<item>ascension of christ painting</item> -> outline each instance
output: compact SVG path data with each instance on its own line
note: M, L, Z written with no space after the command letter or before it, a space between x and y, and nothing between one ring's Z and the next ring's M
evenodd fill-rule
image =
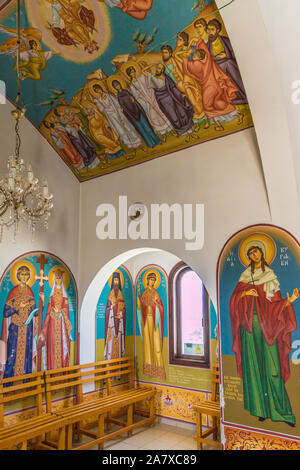
M26 115L81 182L245 129L253 126L245 89L232 45L215 0L81 0L23 0L21 12L21 35L20 70ZM16 19L16 1L6 1L0 8L0 61L1 79L6 83L8 100L14 101L16 94L16 56L17 42Z

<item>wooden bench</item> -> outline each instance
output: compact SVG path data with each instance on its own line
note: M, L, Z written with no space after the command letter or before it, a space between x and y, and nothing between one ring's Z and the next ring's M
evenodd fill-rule
M50 448L43 442L43 435L51 431L58 431L58 438L57 449L63 449L65 445L65 427L61 423L57 416L50 413L43 413L43 406L44 379L43 372L39 372L0 380L0 449L8 449L18 447L23 450L27 450L29 441L36 439L35 448L44 449ZM20 403L20 409L27 402L29 407L36 416L21 420L15 424L9 425L5 425L5 411L9 405L16 402Z
M97 444L99 449L103 448L104 442L127 432L129 436L132 430L147 423L153 424L155 420L155 413L154 402L155 390L134 387L134 376L133 359L127 357L106 361L102 361L94 363L47 371L45 373L46 401L47 413L53 413L61 419L61 423L66 427L66 450L73 449L72 439L74 432L79 438L83 435L90 437L91 441L77 446L73 450L82 450L87 449ZM72 395L76 397L75 403L69 404L65 407L60 409L53 409L54 394L64 390L69 390ZM134 404L149 398L150 404L149 417L134 423ZM84 387L91 383L96 390L101 385L100 381L105 381L105 387L100 390L106 392L105 396L96 397L91 400L84 400ZM117 379L125 376L129 376L129 383L126 390L119 391L112 384L112 379ZM121 408L126 408L127 420L123 421L112 417L111 412ZM96 434L84 427L83 422L90 419L96 420L98 427ZM118 424L121 428L111 433L111 423ZM47 443L54 444L51 440L47 438ZM105 435L105 421L107 425L107 431Z
M205 443L217 447L221 448L221 443L217 441L220 425L220 406L218 390L219 382L219 364L212 364L212 379L211 377L212 385L212 389L211 400L202 400L197 404L193 406L193 410L195 411L196 415L196 420L197 432L195 438L197 442L197 450L203 449L203 443ZM202 414L208 415L212 417L212 426L203 432L202 427ZM213 440L206 438L211 434L213 434Z

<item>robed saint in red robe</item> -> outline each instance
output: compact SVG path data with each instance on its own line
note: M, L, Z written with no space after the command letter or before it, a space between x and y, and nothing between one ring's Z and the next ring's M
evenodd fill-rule
M47 370L61 368L69 366L70 354L70 335L72 327L69 317L69 310L68 299L64 288L60 287L54 287L53 291L50 296L42 332L46 346Z
M264 337L268 345L272 345L277 340L279 358L282 377L285 383L290 376L289 355L291 351L291 332L297 328L297 323L294 308L291 304L287 305L287 298L283 299L279 289L274 294L272 298L268 301L264 288L264 284L255 285L258 297L250 295L241 296L244 291L248 291L254 288L253 283L238 282L230 301L230 312L233 340L233 344L232 348L235 353L238 375L243 378L242 361L241 340L240 327L243 327L247 332L252 333L253 318L254 306L255 306L259 323Z
M183 60L183 70L185 74L195 79L200 85L202 90L203 108L207 118L213 118L230 114L236 110L235 106L232 103L236 96L238 89L229 78L215 62L212 57L207 46L201 38L196 45L196 51L205 51L204 58L197 60L189 60L186 56Z

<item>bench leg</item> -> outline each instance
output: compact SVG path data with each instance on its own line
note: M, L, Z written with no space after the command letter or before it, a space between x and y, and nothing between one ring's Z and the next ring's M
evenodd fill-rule
M105 419L105 415L103 414L99 416L98 423L98 436L99 438L104 436L105 432L104 431ZM103 450L104 446L104 443L100 443L99 445L98 443L98 450Z
M198 450L202 450L203 448L202 442L200 442L200 438L202 438L202 414L200 413L196 413L196 417L197 435L197 448Z
M155 402L154 397L153 395L150 399L150 408L149 417L151 418L155 417ZM152 421L154 422L151 422L150 426L154 426L155 424L155 420Z
M41 444L43 440L43 435L39 435L41 436L38 436L36 440L36 444L37 446Z
M213 428L215 429L213 433L213 439L216 440L217 440L218 436L218 421L217 417L214 416L212 419L213 419Z
M82 441L82 435L80 431L81 426L81 422L79 422L75 424L74 429L75 432L77 437L77 441L80 442Z
M21 445L20 450L27 450L27 441L23 441Z
M129 425L133 424L133 404L132 404L128 406L127 415L127 426L131 426ZM128 436L128 437L132 435L132 430L131 430L127 432Z
M66 446L66 431L65 427L63 427L59 429L58 438L58 450L65 450Z
M66 426L66 450L72 450L73 445L72 441L73 435L73 426L74 425L70 424Z
M109 411L107 414L107 431L110 432L111 430L111 424L110 420L111 414Z

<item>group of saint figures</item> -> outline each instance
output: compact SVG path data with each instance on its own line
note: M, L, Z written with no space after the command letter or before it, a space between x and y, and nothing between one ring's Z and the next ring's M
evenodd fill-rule
M143 374L164 379L166 378L163 357L164 308L164 307L156 287L158 279L158 275L155 270L145 273L145 288L141 295L140 285L137 286L137 319L143 346ZM124 356L125 352L126 320L126 309L124 295L122 291L122 283L119 270L112 274L110 285L110 292L107 300L105 314L105 335L104 356L106 360L115 359Z
M87 77L86 83L82 90L74 96L69 106L60 105L50 112L43 121L41 129L60 152L65 161L76 170L80 171L84 168L91 170L99 166L103 168L114 159L124 156L128 159L134 158L138 149L145 153L145 158L151 149L159 148L170 137L183 137L186 143L200 139L199 130L204 131L214 125L214 131L224 131L224 123L235 121L238 126L243 123L244 115L239 106L247 105L247 99L242 80L229 38L221 34L222 25L218 19L207 21L201 17L192 24L194 36L184 31L178 34L175 48L165 44L160 50L161 60L153 64L150 54L135 55L118 67L114 75L108 76L100 69Z
M17 376L47 369L55 369L68 366L70 361L70 341L72 326L70 321L68 295L64 283L66 272L64 268L60 266L54 267L52 275L52 289L46 306L45 301L44 286L45 282L50 282L49 276L44 276L44 266L48 261L43 255L37 260L41 265L40 275L36 277L33 265L28 262L18 262L14 272L13 278L15 285L8 294L4 307L2 325L0 347L0 372L3 378ZM35 282L39 282L39 295L37 300L31 287ZM46 308L45 318L43 322L43 312Z
M62 104L49 111L40 125L40 129L68 165L81 176L111 165L113 160L122 157L128 160L135 158L137 153L147 158L164 152L163 144L171 138L168 148L182 146L200 140L200 132L205 133L212 125L215 132L224 131L224 124L234 122L237 127L244 123L243 106L248 104L246 94L235 56L229 38L222 33L223 25L217 18L209 19L199 17L184 30L178 33L175 47L165 44L160 49L160 54L149 52L124 56L124 62L119 64L114 75L108 76L99 68L100 73L88 76L84 87L74 96L69 104ZM47 0L51 7L50 29L59 43L63 48L83 46L83 54L96 52L98 46L92 38L95 27L95 12L89 9L89 3L81 0ZM20 75L22 79L42 80L41 72L46 69L46 64L57 52L42 50L42 32L36 28L22 28L21 35ZM137 19L144 19L153 6L153 0L103 0L108 7L117 8ZM16 55L17 45L16 30L0 25L0 31L12 36L0 46L0 54ZM178 145L174 137L183 138Z

